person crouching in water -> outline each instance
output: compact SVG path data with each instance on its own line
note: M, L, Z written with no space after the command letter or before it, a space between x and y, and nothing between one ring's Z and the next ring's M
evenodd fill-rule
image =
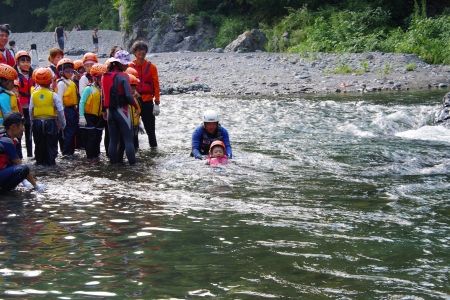
M80 127L84 127L86 137L86 142L85 149L88 162L96 162L100 161L100 146L102 139L102 134L106 123L102 116L101 81L102 76L106 71L106 65L95 63L90 70L90 74L93 79L93 83L87 85L83 90L80 102L79 113L80 113L79 122Z
M19 101L22 108L25 119L25 141L27 152L27 157L33 157L32 147L31 124L29 115L29 104L31 93L31 88L35 85L32 76L33 70L31 66L31 57L29 53L23 50L17 52L16 57L16 66L14 67L18 73L19 88ZM22 157L22 151L20 146L19 157L23 158Z
M129 105L133 106L138 111L139 107L134 98L131 89L129 75L123 72L127 69L129 62L131 64L130 55L127 51L121 50L115 53L114 57L107 60L108 66L108 71L102 76L103 102L104 109L103 116L108 124L110 140L108 148L108 152L111 164L118 163L118 147L120 135L123 137L127 157L130 165L134 165L136 162L133 140L134 133L133 132L131 111Z
M66 121L64 115L64 108L60 97L54 92L50 88L53 76L52 71L48 68L39 68L33 74L34 80L38 86L31 95L29 108L32 127L33 138L35 146L35 154L36 164L50 166L56 165L56 159L58 152L58 130L57 117L59 121L59 125L62 131L66 126Z
M206 159L206 164L210 165L227 164L228 164L228 158L225 154L226 148L223 142L218 140L211 143L211 144L209 152L210 154Z
M78 129L78 97L76 84L71 79L74 72L74 64L72 60L67 58L63 58L58 62L57 69L61 76L61 78L57 80L57 94L62 99L66 121L67 125L64 130L64 137L63 158L72 158L75 151L75 139Z
M34 187L39 193L45 190L46 186L41 184L37 184L28 166L23 163L16 151L16 146L17 140L20 140L23 134L25 118L20 113L16 112L9 112L4 118L2 123L5 130L0 132L0 194L6 192L13 190L21 181L27 187Z

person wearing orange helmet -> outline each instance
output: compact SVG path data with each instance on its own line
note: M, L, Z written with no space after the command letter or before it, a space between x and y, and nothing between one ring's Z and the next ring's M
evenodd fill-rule
M71 81L74 71L74 64L72 60L67 58L63 58L58 63L57 67L58 71L61 75L61 78L57 80L57 94L62 100L64 108L65 117L67 125L64 130L64 137L63 158L72 159L75 152L75 138L79 127L78 122L78 91L75 82Z
M25 140L27 152L27 157L32 157L32 145L31 124L29 114L29 104L31 93L31 88L35 85L34 81L32 77L33 70L31 66L31 57L29 53L23 50L17 52L15 59L16 59L17 65L14 67L18 74L19 88L19 102L22 107L23 113L25 117ZM20 146L19 156L22 158L22 151Z
M215 140L217 141L212 142L209 151L209 156L207 156L206 160L206 164L210 165L227 164L228 164L228 158L226 154L225 155L226 149L225 145L222 141L218 140Z
M33 137L35 148L35 157L37 165L51 166L56 164L56 159L58 152L58 132L66 127L66 121L64 115L64 109L61 98L53 91L50 88L53 78L52 71L48 68L41 67L35 70L33 74L35 82L38 86L32 93L29 106ZM57 121L59 119L59 125Z
M95 63L98 63L98 59L96 54L91 52L87 52L83 57L83 65L85 69L85 73L84 74L80 79L79 86L80 92L81 94L83 90L88 84L92 84L93 82L92 76L90 74L90 70Z
M106 123L103 117L102 113L101 80L102 76L106 71L106 66L99 63L95 63L90 70L90 74L93 79L93 83L88 85L83 91L80 102L79 113L80 113L79 122L80 127L84 127L86 139L85 149L88 162L96 162L100 161L100 145L102 140L102 136Z
M16 97L12 91L14 87L14 81L18 75L16 70L12 67L6 64L0 64L0 125L3 120L3 116L4 116L11 111L14 111L22 113L20 108L19 103Z
M132 66L138 73L137 77L140 81L137 87L137 91L141 96L143 102L141 108L141 115L144 126L148 136L149 144L152 149L157 149L157 141L155 131L156 121L155 117L160 114L160 88L157 69L155 65L150 62L145 58L148 51L148 45L143 41L138 39L132 46L132 52L136 58L133 62Z

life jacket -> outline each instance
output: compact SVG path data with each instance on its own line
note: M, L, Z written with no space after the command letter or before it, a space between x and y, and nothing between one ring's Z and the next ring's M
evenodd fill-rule
M76 85L72 80L68 80L63 78L57 80L58 84L61 81L65 83L67 86L67 88L63 95L63 103L64 107L70 107L78 104L78 97Z
M209 161L209 165L217 165L221 164L223 165L228 164L228 158L226 155L221 158L212 158L209 156L207 156L207 160Z
M4 89L0 89L0 93L4 93L6 94L10 97L10 101L11 111L18 112L22 114L23 113L20 105L15 94L10 91ZM0 118L3 118L3 113L1 109L0 110Z
M148 102L152 101L155 93L153 84L152 83L152 76L150 70L151 64L152 63L147 61L147 64L144 66L137 66L135 63L134 67L138 73L139 81L139 82L136 89L141 96L142 94L142 101L144 102ZM145 97L145 95L149 95L152 97Z
M202 140L200 146L200 150L202 154L206 154L209 153L209 149L212 142L218 140L222 140L223 138L221 127L222 126L218 125L215 131L212 135L208 135L207 131L203 128L202 133Z
M108 72L104 73L101 80L102 84L103 98L103 107L105 108L116 109L120 107L126 106L128 103L123 86L118 84L118 79L116 78L119 72L115 71L111 71L113 72Z
M57 112L53 104L53 92L47 88L41 87L33 92L31 96L31 100L33 103L33 118L41 119L46 118L57 118Z
M28 80L23 74L18 72L19 76L18 78L19 80L19 95L20 93L19 99L19 103L23 106L28 106L29 104L31 93L31 87L35 84L31 76L28 76ZM29 74L31 74L33 70L31 68Z
M10 51L10 50L5 48L4 53L7 55L2 55L4 54L0 52L0 63L7 64L11 66L13 68L16 63L15 59L12 55Z
M61 76L58 70L57 71L57 67L53 65L49 65L48 68L50 68L53 72L55 75L56 79L60 79L61 77Z
M84 113L86 114L90 114L98 116L100 116L102 113L101 94L98 88L92 84L88 85L88 86L91 90L90 94L86 101L84 108Z
M11 162L9 157L5 151L3 144L4 143L0 143L0 170L2 170L11 165ZM2 131L1 133L0 131L0 140L5 143L9 143L13 142L13 143L15 147L17 146L17 142L16 139L12 139L7 135L6 131Z
M130 105L130 110L132 118L132 124L133 126L137 126L139 125L139 121L140 115L136 113L138 112L134 106ZM141 100L139 96L138 96L134 98L139 107L140 110L141 104L140 106Z

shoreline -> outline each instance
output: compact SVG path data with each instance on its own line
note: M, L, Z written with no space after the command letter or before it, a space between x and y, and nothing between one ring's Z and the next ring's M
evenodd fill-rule
M324 53L277 53L259 52L243 53L210 51L212 52L171 52L147 54L147 59L156 65L158 69L162 95L205 92L210 95L260 96L292 95L310 93L322 94L333 93L353 93L376 92L391 90L418 90L432 88L447 88L450 84L450 66L427 64L414 55L376 52L332 54ZM49 49L56 46L53 32L11 33L10 40L16 40L16 51L24 49L31 43L37 43L41 67L48 65L47 58ZM91 51L93 47L91 35L92 31L67 32L69 40L66 45L66 57L76 60L81 59L84 53ZM104 62L109 55L110 48L115 45L124 46L120 31L99 30L99 61Z

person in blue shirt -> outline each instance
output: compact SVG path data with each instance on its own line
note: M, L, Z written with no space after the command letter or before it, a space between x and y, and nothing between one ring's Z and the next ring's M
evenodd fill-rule
M203 119L203 124L194 131L192 135L192 150L191 155L197 159L203 159L203 155L208 155L210 146L213 141L219 140L223 142L225 146L225 152L226 156L230 159L232 158L232 150L231 146L228 132L225 128L220 125L219 121L219 117L217 112L213 110L208 110L204 112Z
M0 194L6 192L13 190L18 185L22 182L25 187L34 187L39 192L46 190L46 186L41 184L37 184L28 166L22 163L22 161L19 157L16 149L17 141L23 136L25 119L19 112L10 112L4 116L3 121L4 130L0 132Z

